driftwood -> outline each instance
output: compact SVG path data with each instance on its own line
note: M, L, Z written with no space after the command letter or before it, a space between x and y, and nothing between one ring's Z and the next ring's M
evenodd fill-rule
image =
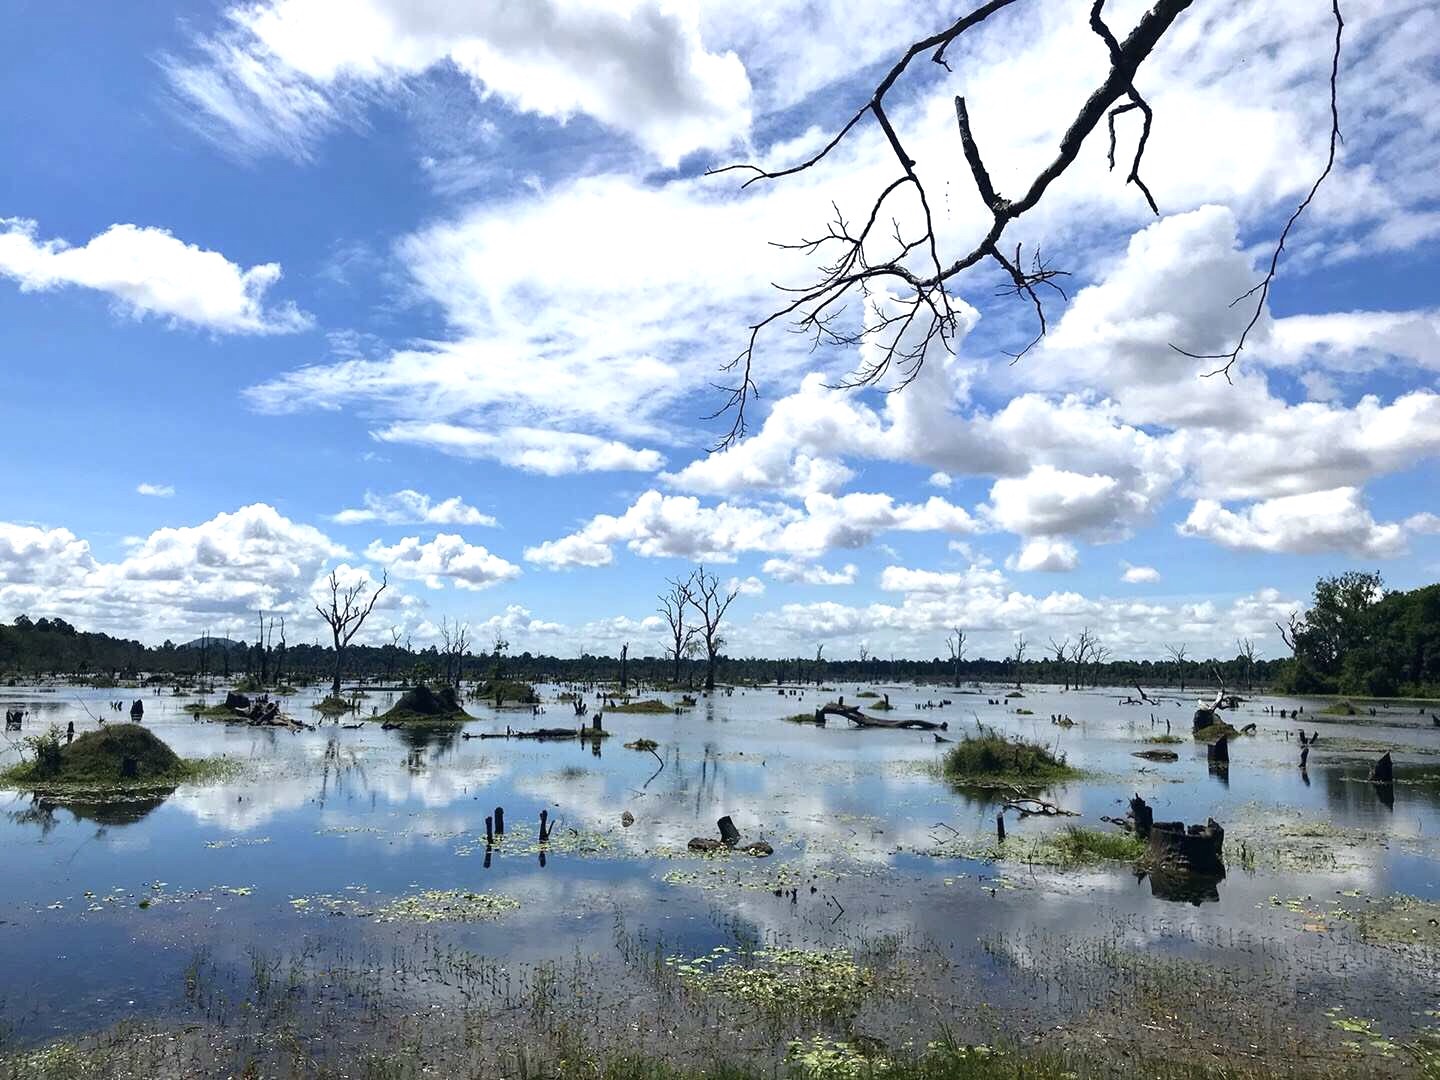
M834 715L849 721L857 727L920 730L928 731L948 730L948 722L933 722L917 718L909 719L892 719L869 716L853 706L846 705L841 702L832 702L817 708L816 713L816 722L823 725L828 717Z
M1041 799L1027 796L1018 796L1003 803L1002 818L1004 810L1016 810L1022 818L1033 816L1066 816L1073 817L1080 816L1078 812L1067 810ZM1000 831L1003 840L1003 824Z
M599 728L542 728L526 731L507 728L505 732L484 732L474 736L466 735L466 737L477 737L483 739L506 739L567 740L577 739L586 740L607 737L610 733Z

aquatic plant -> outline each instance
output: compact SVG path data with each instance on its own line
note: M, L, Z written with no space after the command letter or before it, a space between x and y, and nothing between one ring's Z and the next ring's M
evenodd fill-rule
M992 730L978 735L967 735L947 752L943 760L943 773L949 781L965 786L1040 786L1078 777L1079 771L1066 764L1063 754L1057 756L1044 746L1018 738L1009 738Z
M614 704L606 706L606 711L616 713L653 714L667 714L675 711L676 706L670 705L658 699L648 699L646 700Z
M671 956L665 961L690 991L719 994L765 1010L784 1012L802 1011L837 1012L853 1009L878 981L874 969L860 964L846 950L762 949L737 956L726 946L717 946L708 954L694 958Z
M71 788L96 789L170 785L209 778L230 771L230 763L220 760L189 760L179 757L166 743L140 724L111 724L83 734L65 746L57 727L27 740L32 751L32 760L19 763L0 773L0 785L50 790Z

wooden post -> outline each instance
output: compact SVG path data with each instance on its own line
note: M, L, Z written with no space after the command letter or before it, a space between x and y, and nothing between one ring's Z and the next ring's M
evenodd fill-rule
M997 837L999 842L1003 843L1006 837L1003 811L996 814L996 819Z
M493 820L492 816L486 816L485 821L487 842L487 846L492 845L494 841Z
M503 807L497 806L494 811L494 831L496 835L503 835L505 831L504 824L504 812Z
M740 841L740 833L728 815L720 818L717 823L722 842L727 846L732 847Z
M540 829L540 842L543 843L547 842L549 837L549 828L547 827L548 811L542 808L539 815Z

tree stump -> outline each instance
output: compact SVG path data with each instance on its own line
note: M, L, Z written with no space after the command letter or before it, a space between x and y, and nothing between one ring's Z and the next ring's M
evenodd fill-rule
M740 841L740 832L728 815L720 818L717 823L722 843L729 847L733 847Z
M1224 873L1223 856L1224 829L1212 818L1204 825L1192 825L1188 827L1182 822L1153 822L1147 843L1149 855L1154 864L1169 869L1207 875Z
M1153 825L1153 809L1137 794L1130 801L1130 808L1136 835L1141 840L1148 839Z
M1222 763L1228 765L1229 761L1228 746L1228 736L1222 736L1213 743L1207 746L1207 760L1212 763Z
M1373 765L1368 778L1370 782L1386 784L1393 782L1393 764L1390 752L1386 751Z

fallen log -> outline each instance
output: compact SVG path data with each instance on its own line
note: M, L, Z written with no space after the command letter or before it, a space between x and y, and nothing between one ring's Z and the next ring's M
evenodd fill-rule
M918 730L929 731L948 730L948 722L935 722L917 718L903 719L881 718L867 715L855 707L832 701L816 710L817 722L822 723L830 716L837 716L846 720L858 727Z

